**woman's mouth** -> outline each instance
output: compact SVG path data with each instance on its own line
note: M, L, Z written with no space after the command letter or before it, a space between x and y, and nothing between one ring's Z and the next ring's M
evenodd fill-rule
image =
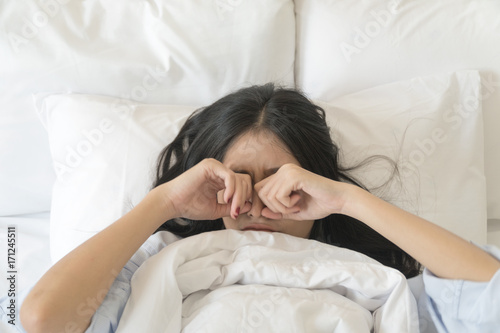
M247 226L242 229L244 231L250 231L248 230L258 231L275 232L275 230L269 226L262 224L252 224Z

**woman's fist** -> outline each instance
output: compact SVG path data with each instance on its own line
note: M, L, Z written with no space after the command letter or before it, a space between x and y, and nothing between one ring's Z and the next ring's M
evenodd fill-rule
M239 214L248 212L251 206L249 202L252 194L252 182L248 175L236 173L226 167L220 162L214 159L205 159L170 182L160 185L164 198L173 208L175 217L183 217L195 220L213 220L226 216L230 216L236 218ZM223 190L223 195L222 200L217 200L217 193Z
M260 199L266 207L262 212L262 216L272 219L317 220L334 213L340 213L345 202L345 198L343 187L347 185L318 175L306 170L295 164L285 164L274 174L254 185Z

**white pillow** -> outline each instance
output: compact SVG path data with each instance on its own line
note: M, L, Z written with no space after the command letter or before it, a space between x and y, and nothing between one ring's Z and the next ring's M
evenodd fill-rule
M346 165L354 165L368 157L378 154L387 156L398 163L399 174L386 186L374 192L394 204L450 230L464 238L482 244L486 243L487 226L486 207L486 185L484 173L483 122L480 99L481 93L480 77L477 71L464 71L455 73L416 78L375 87L334 99L330 103L318 102L325 109L334 140L339 143L343 151L343 160ZM390 164L381 159L355 171L355 175L369 187L377 187L389 179Z
M295 24L292 0L259 0L249 1L193 0L75 1L51 0L0 1L0 106L0 203L0 216L50 210L51 185L55 179L50 163L49 146L44 132L38 121L30 96L34 93L50 91L101 94L134 100L146 103L179 104L207 104L239 86L263 83L274 79L292 87L294 80Z
M417 212L469 239L485 243L485 187L482 166L482 134L480 104L477 104L480 84L477 72L471 71L449 75L440 75L381 86L337 99L325 107L334 137L343 150L347 163L361 159L363 154L390 153L398 150L398 139L403 131L407 130L401 156L415 165L409 171L419 170L418 177L404 169L405 191L409 193L406 199L413 202L408 205L403 199L394 202L412 210L419 207ZM51 220L51 258L56 261L79 244L121 216L140 200L151 186L157 153L172 139L194 107L143 104L131 101L120 101L115 98L95 95L61 94L39 99L39 114L48 131L52 154L59 178L54 187ZM475 103L467 114L467 121L455 127L448 120L458 117L450 112L452 105L463 103ZM427 157L425 142L430 138L438 141ZM402 194L397 187L386 193L389 199ZM377 183L379 176L377 172L366 178L368 183ZM451 157L460 163L455 171L449 171ZM437 129L442 129L443 133L433 134ZM422 163L415 158L424 155Z
M465 69L479 69L482 77L482 100L485 125L485 171L487 179L488 217L500 219L500 155L497 150L500 145L500 132L498 128L500 121L500 33L500 6L498 1L484 0L446 0L442 1L426 0L375 0L367 1L345 0L296 0L297 37L296 84L313 98L325 101L331 101L340 96L378 85L441 72L452 72Z
M144 197L153 184L156 161L160 152L175 136L186 119L196 108L186 106L150 105L98 95L63 94L62 95L38 96L39 110L41 119L48 132L54 168L57 178L53 190L51 213L51 258L56 261L84 241L126 213Z

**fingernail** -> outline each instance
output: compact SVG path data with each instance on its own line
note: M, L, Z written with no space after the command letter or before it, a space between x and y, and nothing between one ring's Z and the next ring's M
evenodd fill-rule
M237 207L236 210L236 214L235 214L237 218L239 215L240 211L240 207Z

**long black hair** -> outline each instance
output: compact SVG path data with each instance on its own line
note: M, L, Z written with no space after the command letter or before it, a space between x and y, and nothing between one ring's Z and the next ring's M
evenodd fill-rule
M267 131L273 133L282 141L304 169L333 180L351 183L362 188L367 189L347 173L353 168L343 168L339 162L339 149L332 140L324 110L310 101L306 96L297 90L278 87L271 83L263 85L247 87L232 93L201 109L197 110L189 117L177 136L160 154L158 161L155 187L173 179L206 158L213 158L222 161L230 145L241 135L250 131ZM420 270L420 264L404 251L365 224L349 216L338 214L333 214L315 221L310 234L310 238L363 253L387 266L398 269L407 277L416 276ZM181 237L186 237L204 232L225 229L222 219L203 221L182 218L167 221L156 231L167 230Z

